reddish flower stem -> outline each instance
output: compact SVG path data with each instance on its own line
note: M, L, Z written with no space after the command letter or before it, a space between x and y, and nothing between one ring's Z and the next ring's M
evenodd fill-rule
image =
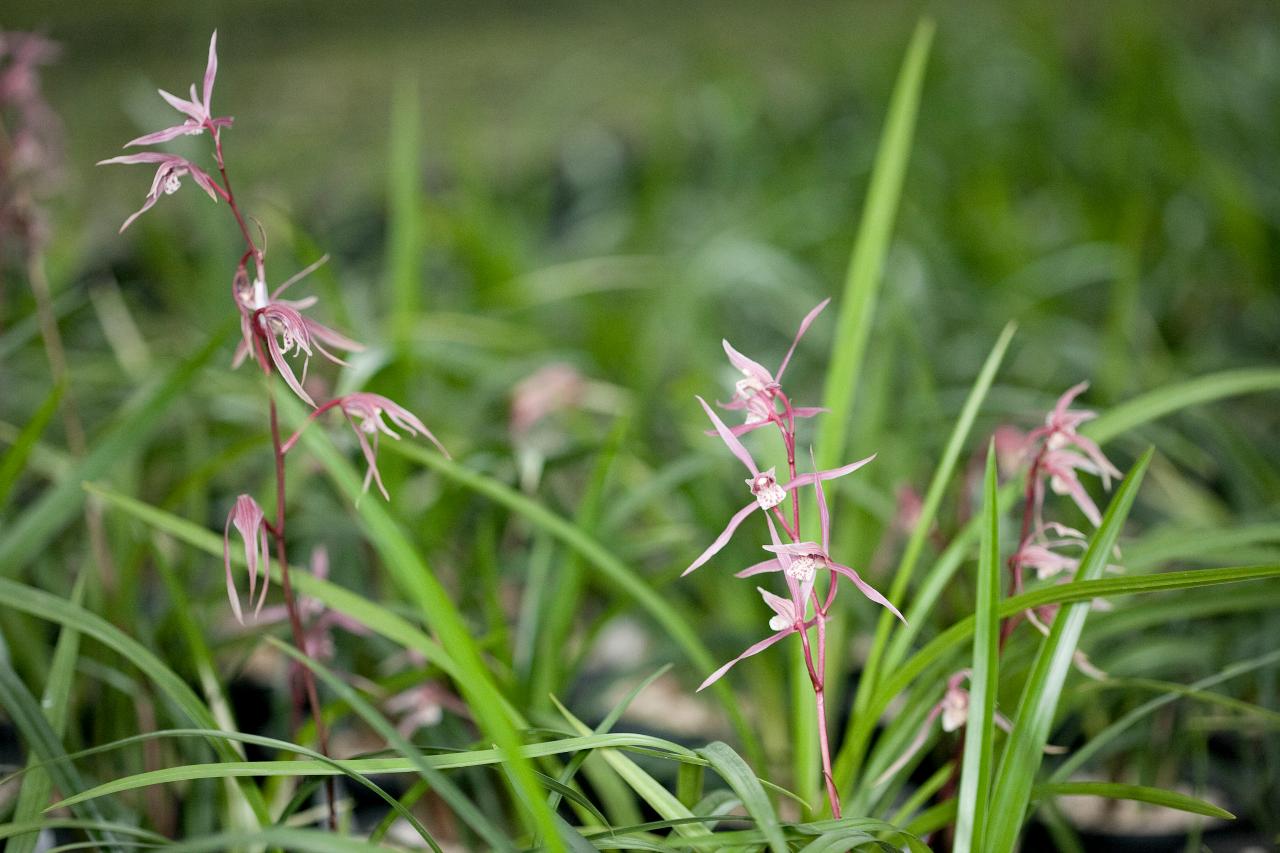
M1019 556L1031 537L1039 486L1039 471L1048 448L1047 440L1034 457L1027 474L1022 522L1019 543L1017 548L1008 561L1011 578L1010 597L1022 592L1024 581L1022 566ZM1010 615L1002 621L999 640L999 649L1001 653L1009 637L1021 618L1021 613Z
M275 541L277 561L280 568L282 589L295 646L302 652L306 653L305 633L297 603L293 592L287 555L285 523L286 511L285 453L282 448L276 403L273 393L269 393L269 416L275 463L276 487L276 521L270 531ZM328 730L324 720L313 673L309 668L294 663L292 668L300 675L306 699L312 716L321 753L329 758ZM329 828L334 831L337 827L335 788L333 776L326 779Z
M816 592L812 592L815 614L813 621L817 628L816 658L808 633L808 623L801 626L799 631L807 670L814 694L822 771L828 802L834 818L841 819L842 813L840 799L834 783L825 708L826 619L839 585L834 576L830 580L825 605L819 603ZM794 410L787 396L778 390L777 395L783 406L782 416L774 412L771 418L779 428L787 455L789 482L793 482L797 476L795 418ZM800 513L801 498L798 489L791 489L792 523L788 525L780 509L775 508L778 519L793 542L800 542L802 532ZM800 602L799 619L803 620L803 612L806 602Z

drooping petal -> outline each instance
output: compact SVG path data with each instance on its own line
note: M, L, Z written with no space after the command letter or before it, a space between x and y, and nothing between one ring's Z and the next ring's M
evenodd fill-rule
M820 519L821 541L823 554L830 554L830 519L828 506L825 497L825 492L820 480L815 479L814 484L816 493ZM811 446L810 450L811 466L816 470L816 460Z
M804 318L790 347L777 371L775 381L780 382L792 356L799 342L811 324L829 303L831 298L826 298L813 309Z
M231 528L235 527L242 540L249 583L249 602L254 603L258 575L260 566L264 575L261 592L257 597L255 616L261 611L269 585L269 545L263 510L251 496L242 493L236 500L228 515L224 529L224 564L229 600L237 621L244 625L243 615L231 568L230 551Z
M742 522L756 510L758 506L757 502L753 500L732 516L725 528L707 549L683 572L682 576L687 575L704 564L727 544L733 533Z
M848 566L832 562L830 565L833 570L843 575L852 581L862 594L870 600L888 609L906 625L906 620L896 607L891 603L880 593L860 578L857 572Z
M794 629L789 629L774 634L752 645L739 655L716 670L696 689L700 692L717 681L737 663L755 655L771 646L787 636L794 633Z
M140 136L126 143L123 147L130 147L150 145L165 142L184 135L192 133L194 125L184 123L184 124L171 127Z
M717 432L728 448L748 469L753 476L758 476L760 472L751 454L715 413L702 397L698 396L698 401L712 422Z
M305 391L295 375L291 366L281 350L276 335L269 333L265 335L271 359L278 373L288 386L297 396L315 409L316 404L309 394Z

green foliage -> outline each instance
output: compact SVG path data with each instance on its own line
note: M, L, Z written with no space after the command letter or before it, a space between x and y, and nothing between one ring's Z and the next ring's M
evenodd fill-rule
M274 6L234 1L236 25L179 12L111 17L133 0L96 7L44 4L67 61L49 68L48 91L67 128L69 178L46 253L70 370L54 384L21 268L0 270L0 709L19 756L0 838L25 853L48 831L58 844L191 850L388 850L401 836L438 849L923 850L932 831L954 826L956 851L1012 851L1039 822L1067 849L1078 840L1063 798L1099 796L1192 814L1188 850L1234 814L1264 843L1278 836L1280 608L1280 373L1275 364L1274 152L1280 143L1277 13L1174 6L1160 17L1131 2L1083 22L1057 9L995 4L937 10L936 26L826 0L808 17L759 4L659 5L661 27L610 6L538 9L527 19L410 21L377 4L341 25L318 10L269 52L243 34L269 33ZM424 419L454 458L405 436L378 449L391 500L360 492L363 459L340 415L320 416L288 457L289 569L309 619L338 617L329 658L301 656L278 621L240 627L227 614L221 527L235 494L274 498L261 383L250 366L232 373L226 212L184 187L118 239L115 212L136 201L138 176L90 171L110 143L156 118L128 92L178 84L150 43L198 45L216 23L224 52L217 100L233 110L237 190L269 236L273 279L329 250L333 260L290 293L320 296L314 315L372 345L339 368L311 361L319 388L384 392ZM809 679L781 643L699 695L692 688L765 630L759 596L730 574L762 558L747 527L697 576L676 578L743 500L739 472L706 435L692 394L727 400L732 380L717 339L775 365L803 313L827 295L834 301L797 350L785 379L794 401L830 410L800 428L823 468L876 452L876 464L829 486L837 553L906 614L906 625L845 595L828 634L828 707L846 819L825 820ZM1025 483L999 466L989 438L998 426L1034 427L1063 388L1092 379L1081 404L1100 413L1081 429L1128 471L1071 583L1036 582L1009 598L1004 578ZM581 377L532 429L512 426L512 389L549 364L569 364ZM917 737L948 676L970 668L967 728L926 733L923 748L882 785L873 784ZM322 755L311 724L292 721L294 667L313 671L341 760ZM392 699L420 686L440 717L411 731ZM1021 627L1001 647L1000 620L1057 605L1048 639ZM336 780L343 820L336 834L319 827L326 780ZM63 418L73 407L86 426L87 454L70 453ZM1099 683L1071 671L1081 649L1109 675ZM327 546L331 576L310 575L305 555ZM93 289L106 279L123 299L109 312ZM763 460L778 452L758 433L745 439ZM920 494L914 513L899 515L903 488ZM284 406L286 427L305 423L301 406ZM243 550L231 548L231 571L244 580Z

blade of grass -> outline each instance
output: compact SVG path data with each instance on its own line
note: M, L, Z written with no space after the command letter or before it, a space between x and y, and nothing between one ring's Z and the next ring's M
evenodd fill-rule
M314 672L326 686L344 702L393 749L412 763L419 774L453 810L456 815L490 845L490 849L510 851L515 849L497 826L479 812L462 791L438 770L425 760L420 751L401 735L391 723L368 702L324 665L274 637L266 635L265 640L278 650Z
M361 478L322 430L309 430L302 435L309 452L322 464L340 492L355 504L360 524L384 565L403 592L419 607L424 618L455 665L460 677L456 681L481 731L508 757L513 781L518 785L517 797L529 804L529 811L521 813L531 833L541 835L553 850L563 849L552 813L546 806L531 765L520 752L521 742L505 698L496 686L470 630L450 596L382 502L371 499L362 500ZM302 426L301 406L292 402L285 408L295 429Z
M388 443L388 449L401 453L466 488L485 496L523 516L536 526L545 530L578 553L599 571L600 575L617 589L622 600L647 610L654 620L685 652L691 662L699 671L709 673L719 665L690 623L675 607L593 537L566 519L501 482L422 448L404 442ZM727 712L745 752L755 763L762 753L758 738L742 712L740 704L727 685L718 683L711 688Z
M888 596L890 601L902 602L942 500L945 491L950 482L960 455L968 439L973 423L999 368L1016 328L1015 323L1009 323L1004 328L984 363L970 391L932 478L921 508L920 516L913 528L895 572ZM862 712L874 689L879 671L879 664L891 631L898 623L891 613L882 612L877 624L876 636L859 684L854 713Z
M79 656L80 634L73 625L62 627L53 654L53 658L41 703L53 734L60 739L64 736L67 724L68 706L74 684L76 661ZM30 773L24 781L12 817L14 824L37 820L52 791L53 778L46 770ZM34 850L39 839L38 832L13 838L5 848L8 853L29 853ZM85 581L83 573L77 579L70 598L72 604L79 606L83 600ZM28 771L39 758L33 753L28 759Z
M982 848L997 853L1013 850L1024 822L1024 817L1057 708L1062 688L1071 666L1089 608L1087 603L1064 605L1057 615L1028 677L994 785L989 813L991 818ZM1100 578L1105 570L1154 451L1150 449L1144 453L1120 485L1082 559L1073 584Z
M1040 798L1068 796L1096 796L1110 799L1129 800L1151 804L1195 814L1227 820L1235 820L1234 814L1207 802L1178 792L1144 786L1105 782L1082 781L1041 784L1034 788L1035 795Z
M411 77L405 76L398 81L391 106L390 135L387 169L388 224L386 258L388 289L391 295L391 309L388 313L389 337L406 367L410 367L414 333L422 310L423 272L423 229L421 180L422 170L421 158L422 138L417 86Z
M1139 426L1190 406L1198 405L1226 397L1258 392L1280 390L1280 368L1256 368L1215 373L1159 388L1128 400L1108 410L1081 428L1081 432L1102 444Z
M153 653L115 627L91 612L43 591L0 577L0 605L66 626L73 626L85 636L97 640L126 658L148 677L178 709L201 728L220 729L214 716L189 686ZM239 788L258 820L266 824L270 819L260 789L248 779ZM238 758L235 750L225 744L220 744L219 756L232 761Z
M979 559L976 592L975 625L970 681L970 697L961 770L953 851L960 853L983 849L977 841L983 837L994 757L994 713L999 681L999 625L998 608L1001 596L999 517L995 450L993 441L988 447L984 484L983 531Z
M0 576L15 577L30 560L42 553L62 528L80 514L85 497L81 482L102 476L122 460L131 458L161 426L165 411L189 388L200 371L229 338L230 325L215 335L189 359L177 365L160 381L138 393L127 405L116 421L94 441L88 453L76 462L69 476L46 491L7 527L0 537Z
M51 419L56 412L65 388L65 382L56 382L29 422L22 429L0 463L0 509L4 508L13 489L26 464L28 458Z
M788 853L789 848L782 832L778 816L770 800L754 774L744 760L726 744L716 741L697 751L707 759L712 767L732 789L756 824L773 853Z

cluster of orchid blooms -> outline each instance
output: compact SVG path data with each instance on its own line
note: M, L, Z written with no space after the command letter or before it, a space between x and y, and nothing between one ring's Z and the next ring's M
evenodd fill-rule
M186 158L170 153L147 151L105 159L98 164L154 164L157 168L143 206L124 221L122 232L163 197L180 189L183 177L188 177L215 201L226 201L247 245L232 278L232 296L241 320L242 338L234 354L233 368L252 356L265 375L276 374L311 410L307 424L333 409L341 412L352 429L368 466L363 489L375 482L384 498L388 496L377 466L379 436L400 437L383 418L410 435L422 435L447 452L417 416L385 397L365 392L346 394L318 405L305 386L309 361L316 352L335 364L346 364L333 350L357 353L364 346L302 313L317 302L314 295L295 300L282 298L283 292L325 262L325 257L285 280L274 291L268 290L264 250L254 238L232 192L223 156L222 131L233 124L232 117L215 116L210 105L218 66L214 31L201 92L192 83L189 100L160 89L159 95L185 118L179 124L130 140L124 147L156 145L181 137L210 135L218 179ZM232 610L239 621L244 619L230 566L230 529L234 526L244 541L250 600L256 616L262 609L267 591L268 534L280 535L253 497L240 495L227 518L224 558ZM282 457L300 438L301 430L276 448ZM301 358L301 375L295 371L292 361ZM257 587L260 563L263 577L261 591Z
M733 367L742 373L730 402L720 404L725 410L745 412L744 423L729 428L703 398L697 397L720 439L751 474L745 481L752 499L732 517L717 539L685 570L685 575L705 564L725 546L735 531L753 514L764 517L770 543L761 547L772 556L736 573L743 578L769 573L780 573L788 591L785 597L758 587L764 601L774 614L767 623L773 634L755 643L709 676L698 689L702 690L719 679L735 664L794 634L799 636L816 701L821 757L829 803L836 818L842 813L833 782L826 725L824 688L827 626L842 577L852 582L863 595L902 618L898 610L853 569L831 558L831 521L822 483L852 473L872 460L874 455L838 468L798 473L796 420L821 414L823 409L794 406L780 382L801 338L830 300L824 300L805 317L776 375L723 341L723 347ZM780 483L775 467L763 471L738 437L768 426L779 430L787 456L788 477ZM822 541L802 541L800 490L811 484L816 492ZM826 594L819 594L818 579L826 572ZM816 627L816 641L808 634Z
M316 352L335 364L346 364L333 350L356 353L363 345L303 314L317 302L314 296L294 300L282 298L283 292L327 260L310 265L271 290L267 285L264 240L256 241L233 193L223 155L222 132L234 123L231 117L213 115L211 102L217 70L217 32L211 38L202 89L192 85L187 99L160 90L161 97L184 117L180 123L129 141L125 148L163 143L185 136L209 136L217 177L180 155L148 150L103 160L100 164L147 164L157 168L142 207L124 221L122 232L166 195L176 193L187 176L215 202L225 201L247 246L232 275L232 296L241 321L242 338L234 355L233 368L251 357L266 376L277 375L311 410L302 429L330 410L340 411L352 429L368 467L363 486L366 492L372 482L388 498L376 461L380 437L400 438L392 425L409 434L425 436L443 452L444 448L416 415L384 396L363 392L348 394L318 404L306 387L308 362ZM361 631L363 626L326 611L319 602L292 594L285 536L285 455L300 439L301 429L286 441L281 440L274 389L268 397L276 477L276 515L273 523L252 496L240 494L228 515L224 531L224 563L228 593L233 614L242 625L245 617L231 568L232 526L243 541L248 581L248 603L255 617L267 621L288 619L296 646L309 656L326 657L332 654L332 627ZM295 666L295 703L308 702L322 752L328 753L327 734L311 670ZM274 540L285 605L264 610L268 588L270 541ZM318 576L327 572L327 560L321 551L312 568ZM329 789L329 825L336 826L333 790ZM295 372L293 362L301 359L301 373Z
M1034 570L1039 580L1072 581L1089 540L1082 531L1043 517L1046 491L1068 496L1094 528L1102 522L1099 509L1078 478L1080 472L1100 477L1109 491L1112 479L1122 476L1092 440L1078 432L1078 427L1096 416L1095 412L1069 409L1073 401L1088 388L1088 382L1082 382L1066 390L1046 417L1043 425L1025 434L1011 425L999 428L994 435L995 452L1007 475L1029 463L1020 543L1008 563L1011 575L1011 596L1023 591L1025 569ZM936 720L940 717L943 732L951 733L966 725L970 695L963 685L971 673L966 668L950 676L942 699L930 711L914 739L905 750L874 782L878 785L893 777L924 745ZM1023 613L1029 623L1046 636L1059 605L1049 605ZM1075 667L1090 677L1102 680L1105 676L1079 649L1074 654ZM1017 623L1010 618L1002 626L1001 647ZM994 717L995 723L1007 732L1012 728L1008 719L997 711ZM1047 745L1044 752L1055 753L1063 751L1061 747ZM1101 608L1107 604L1097 599L1092 606Z

